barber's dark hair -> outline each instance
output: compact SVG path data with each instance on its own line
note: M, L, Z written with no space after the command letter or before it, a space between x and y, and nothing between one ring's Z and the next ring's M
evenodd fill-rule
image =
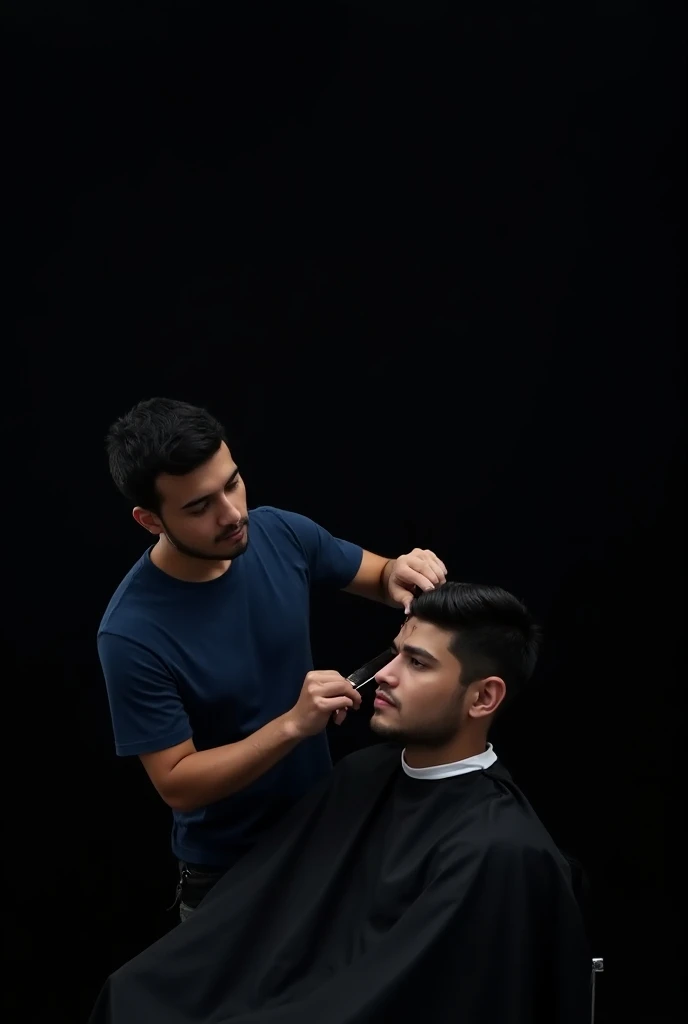
M510 593L497 586L456 582L447 582L433 590L421 593L412 602L409 614L454 634L449 648L462 665L461 682L464 686L491 675L496 675L504 679L510 699L534 672L540 646L540 631L525 605Z
M111 476L119 491L133 504L157 513L160 509L160 498L155 486L157 477L163 473L180 476L192 472L214 455L226 439L223 426L206 410L181 401L157 397L140 402L111 426L106 437L106 448Z

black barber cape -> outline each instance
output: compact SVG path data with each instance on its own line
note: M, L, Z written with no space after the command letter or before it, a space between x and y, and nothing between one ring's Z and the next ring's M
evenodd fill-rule
M566 863L505 769L498 765L441 780L413 779L403 772L399 749L382 743L344 759L318 789L310 794L225 875L189 919L113 974L104 985L89 1022L97 1024L401 1024L415 1013L431 1024L581 1024L589 1019L590 958Z

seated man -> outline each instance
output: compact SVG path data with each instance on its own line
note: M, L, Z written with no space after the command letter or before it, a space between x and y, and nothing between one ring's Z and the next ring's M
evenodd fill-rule
M581 1024L589 1015L590 957L566 862L486 740L489 727L506 694L528 678L537 659L537 630L523 604L498 587L448 583L417 597L394 643L396 655L378 674L372 728L384 741L342 760L331 775L233 867L188 920L107 979L91 1018L92 1024L384 1024L422 1018L432 1024Z

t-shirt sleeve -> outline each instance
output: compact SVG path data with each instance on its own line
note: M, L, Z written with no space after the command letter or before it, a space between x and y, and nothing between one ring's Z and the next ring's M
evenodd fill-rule
M101 633L98 639L98 650L105 679L114 733L116 753L122 757L155 752L184 742L192 737L192 729L174 680L155 654L139 643L115 634Z
M321 583L333 585L341 589L351 583L360 568L363 554L362 547L345 540L334 537L325 529L310 519L300 514L276 509L271 509L297 539L307 558L312 583Z

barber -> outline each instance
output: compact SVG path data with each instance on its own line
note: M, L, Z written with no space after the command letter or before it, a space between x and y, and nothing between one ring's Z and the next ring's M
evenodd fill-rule
M336 537L305 516L267 506L248 510L245 483L227 444L224 428L206 409L159 397L139 403L109 428L107 449L112 480L129 503L134 518L155 540L122 580L105 611L98 634L98 649L107 688L117 755L138 756L157 791L173 812L172 849L181 869L177 894L182 920L263 831L288 809L332 768L325 727L360 705L360 696L337 671L313 672L309 630L310 593L313 585L326 585L407 610L416 587L424 591L446 581L446 567L433 552L419 549L389 560Z

